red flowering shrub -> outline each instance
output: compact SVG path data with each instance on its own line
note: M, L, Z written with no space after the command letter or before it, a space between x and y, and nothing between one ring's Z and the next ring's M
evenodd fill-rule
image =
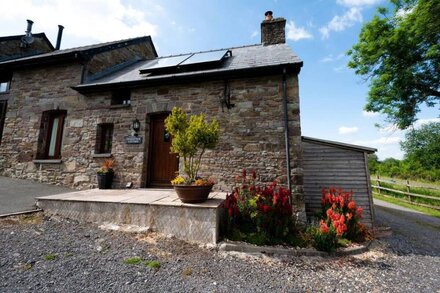
M278 186L276 181L265 186L256 184L257 174L253 171L251 177L247 179L247 173L244 169L241 177L237 177L238 184L224 202L224 207L227 211L228 217L229 230L234 229L250 234L254 233L258 239L258 244L262 244L280 242L284 242L291 232L293 227L292 208L290 201L290 191L282 186Z
M333 226L338 237L342 237L350 240L357 241L362 240L365 229L364 225L359 222L362 217L363 208L357 206L352 197L354 192L346 192L341 189L336 190L335 188L325 189L322 190L322 197L321 201L322 207L322 213L321 220L325 222L328 226Z

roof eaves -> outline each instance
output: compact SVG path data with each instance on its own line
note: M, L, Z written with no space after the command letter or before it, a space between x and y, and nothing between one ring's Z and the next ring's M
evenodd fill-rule
M100 47L99 44L90 46L81 47L69 49L54 51L49 53L27 57L22 58L3 62L0 62L0 67L16 67L49 63L53 63L73 60L77 59L81 61L89 59L92 56L97 53L101 53L115 49L115 47L120 48L135 44L141 43L146 40L150 42L153 47L154 52L157 57L157 53L155 49L150 36L144 36L126 40L122 40L103 44Z
M360 151L369 153L373 153L377 151L377 149L368 147L350 144L339 142L321 139L304 136L302 136L302 141L327 145L351 150Z
M107 83L83 84L71 87L81 93L100 91L118 88L127 88L125 87L133 88L144 87L168 84L173 84L194 82L194 80L201 81L205 81L226 78L231 79L247 77L255 77L264 75L281 74L283 69L286 68L288 73L298 74L304 62L301 61L297 63L270 65L272 66L265 66L244 68L225 70L220 70L208 72L204 71L198 72L192 72L188 74L171 74L171 75L151 77L146 79Z

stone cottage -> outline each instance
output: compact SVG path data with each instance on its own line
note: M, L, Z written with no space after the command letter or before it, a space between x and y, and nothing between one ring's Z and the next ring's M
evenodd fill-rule
M30 179L82 189L97 187L96 172L105 158L114 158L116 176L115 187L122 187L129 183L136 187L168 187L179 168L179 159L168 151L171 139L164 127L164 119L175 105L190 113L206 113L208 119L216 118L220 125L220 143L215 150L208 152L202 164L202 175L210 175L218 181L217 188L228 192L243 168L257 170L263 182L279 179L293 191L297 211L305 213L303 179L302 146L298 84L298 75L303 63L285 42L285 18L268 18L261 23L261 44L161 57L158 56L150 37L142 37L64 50L59 50L62 28L55 48L48 46L49 50L23 56L19 47L16 54L0 55L1 88L0 95L0 175ZM37 43L27 44L28 51Z

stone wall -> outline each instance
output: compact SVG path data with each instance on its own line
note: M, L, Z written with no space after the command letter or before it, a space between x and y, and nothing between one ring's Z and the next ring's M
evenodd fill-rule
M90 77L107 69L115 65L130 61L136 58L141 59L151 59L155 57L151 43L143 42L139 44L135 44L121 48L117 48L104 52L94 55L91 59L87 64L86 71L86 75Z
M80 65L72 65L25 71L14 73L13 84L21 85L11 87L10 97L4 133L3 142L0 148L0 173L7 176L32 179L82 189L96 187L96 171L101 165L103 158L95 158L94 151L97 127L98 123L114 123L114 132L112 146L112 155L116 162L116 176L115 187L122 187L127 182L133 182L135 187L145 187L148 158L149 128L149 114L171 111L174 106L179 106L189 113L205 112L209 119L216 118L220 125L220 143L216 149L206 153L201 170L202 175L210 175L218 181L216 188L225 191L230 191L242 169L254 169L259 173L261 182L270 182L275 179L279 179L286 184L286 171L282 93L282 76L275 76L247 79L230 80L231 102L235 104L235 108L222 110L219 99L224 90L224 81L196 82L189 84L139 88L132 90L131 105L127 107L110 107L111 96L110 91L84 96L69 88L79 83L81 69ZM37 148L37 141L42 111L56 109L67 110L62 151L62 164L42 164L33 162ZM303 209L302 192L301 135L299 114L298 81L297 76L290 76L287 81L288 104L293 191L298 200L297 206ZM144 137L143 145L126 145L123 137L131 134L130 126L135 117L141 121L140 135Z
M0 60L4 60L26 56L30 56L32 55L46 53L54 51L48 44L44 38L38 35L34 35L34 42L24 49L20 47L21 42L21 38L5 40L0 42Z

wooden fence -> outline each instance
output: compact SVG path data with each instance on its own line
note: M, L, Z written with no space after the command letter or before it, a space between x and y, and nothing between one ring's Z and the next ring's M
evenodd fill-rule
M440 197L428 195L419 194L411 192L411 188L419 188L435 190L440 190L440 188L431 185L427 185L423 184L419 185L410 184L409 179L404 182L397 180L391 180L381 179L378 174L375 179L371 178L372 183L371 187L377 190L372 190L372 193L382 196L396 199L400 201L415 205L440 210ZM413 200L419 198L428 199L438 201L439 205L433 205L417 202ZM398 190L391 188L381 186L381 183L385 183L394 185L405 186L407 191ZM380 191L387 191L393 193L402 195L404 197L398 197L390 195Z

